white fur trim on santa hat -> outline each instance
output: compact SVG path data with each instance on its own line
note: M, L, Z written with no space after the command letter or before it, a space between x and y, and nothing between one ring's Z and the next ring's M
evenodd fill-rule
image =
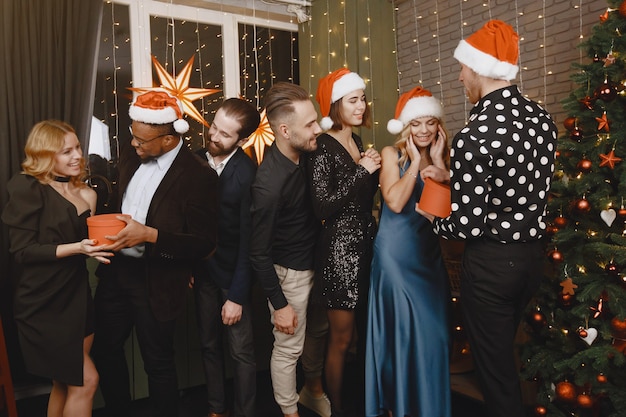
M518 66L505 61L500 61L495 57L480 50L474 47L464 40L461 40L454 52L454 58L463 64L467 66L480 75L494 79L510 81L516 77L518 70Z
M162 124L173 123L174 130L180 134L186 133L189 129L189 125L187 121L183 119L179 119L176 110L170 106L159 109L151 109L138 106L133 102L129 109L129 115L132 120L144 123L161 125Z
M129 110L129 115L132 120L149 124L165 124L175 122L178 118L175 110L171 107L166 107L159 109L149 109L132 104Z
M441 105L437 99L431 96L422 96L409 99L404 106L398 118L389 120L387 124L387 130L392 134L399 134L404 128L412 120L423 117L434 117L441 120L443 117L443 111Z
M349 93L356 90L365 90L365 82L357 73L351 72L344 75L333 83L331 98L331 103L334 103Z
M322 130L325 131L326 131L332 128L333 124L333 122L331 118L327 116L322 118L319 124Z

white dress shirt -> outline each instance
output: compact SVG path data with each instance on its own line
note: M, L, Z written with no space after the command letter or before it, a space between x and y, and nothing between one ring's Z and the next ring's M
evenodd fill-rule
M148 211L153 197L158 187L171 166L183 144L183 140L179 140L178 145L173 149L156 158L141 164L134 174L128 185L122 201L122 213L130 215L136 221L145 225ZM123 255L135 257L142 257L145 250L145 245L141 244L130 248L121 249Z

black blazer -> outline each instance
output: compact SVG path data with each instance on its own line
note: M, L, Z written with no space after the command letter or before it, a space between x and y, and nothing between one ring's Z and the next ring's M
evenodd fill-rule
M215 250L217 238L218 184L218 177L215 171L183 145L154 195L147 214L146 224L159 230L156 244L146 243L145 259L147 284L151 308L158 320L169 320L175 318L182 309L186 299L186 292L193 265L197 260L207 257ZM118 213L120 211L122 198L131 178L141 163L132 146L126 146L120 158L119 169L119 191L116 200ZM106 274L115 273L116 262L114 256L110 265L101 264L98 270L98 275L106 279Z
M226 165L219 178L219 205L218 246L212 257L198 265L194 275L205 274L220 287L228 290L228 299L238 304L243 304L248 302L252 277L252 272L249 257L249 246L251 230L250 203L251 205L250 188L255 176L256 165L245 153L242 149L238 148ZM206 149L201 149L198 153L206 159Z

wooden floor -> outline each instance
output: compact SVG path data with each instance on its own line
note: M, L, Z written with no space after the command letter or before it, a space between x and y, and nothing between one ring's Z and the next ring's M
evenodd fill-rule
M472 373L468 373L452 375L451 381L452 389L452 417L484 417L486 413L480 399L480 395ZM179 417L199 417L206 416L208 411L206 405L206 394L204 385L181 391ZM257 397L258 412L257 417L278 417L283 416L273 399L269 374L266 370L257 374L257 386L258 390ZM47 393L34 396L17 400L19 417L46 417ZM133 402L133 417L150 417L146 399ZM300 413L301 417L317 417L313 412L303 408ZM104 411L96 408L92 417L105 417ZM358 400L352 391L345 394L352 400ZM351 416L358 417L357 413L351 412ZM3 411L0 411L0 416L4 417Z

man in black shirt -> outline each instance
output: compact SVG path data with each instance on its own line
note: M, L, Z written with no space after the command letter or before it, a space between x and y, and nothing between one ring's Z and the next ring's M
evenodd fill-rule
M543 246L540 241L545 229L545 211L554 165L557 130L549 114L536 103L522 96L517 87L509 82L517 75L518 36L510 25L494 19L465 40L461 40L453 55L461 64L460 81L464 84L468 98L475 105L471 111L467 125L454 137L451 153L451 190L452 212L446 219L434 218L434 229L441 237L466 240L461 285L462 306L473 357L489 415L493 417L520 417L524 415L518 373L514 358L514 338L523 310L538 287L542 276Z
M304 345L306 325L306 313L309 295L313 282L313 256L318 228L318 223L313 215L306 172L306 159L302 154L317 149L316 137L322 132L317 122L317 114L307 92L297 85L281 82L272 85L265 98L266 113L276 141L266 152L251 188L252 198L251 212L252 218L252 235L250 245L250 257L253 268L268 298L275 340L270 363L270 368L275 399L285 416L298 416L296 384L296 366Z

